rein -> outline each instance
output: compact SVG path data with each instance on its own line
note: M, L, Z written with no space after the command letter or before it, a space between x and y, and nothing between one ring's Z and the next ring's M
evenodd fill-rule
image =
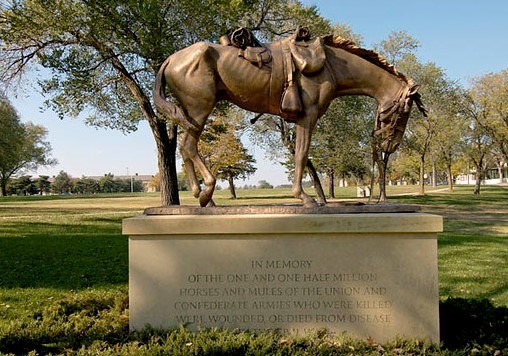
M392 103L385 107L377 110L376 121L376 127L373 133L373 136L378 136L384 133L385 131L394 129L395 125L397 124L397 120L393 120L390 124L385 126L381 129L381 124L384 118L391 116L396 112L400 115L402 110L404 110L405 103L409 95L408 95L411 89L410 85L405 87L400 88L395 98Z
M416 92L417 93L410 94L414 86L411 81L408 85L400 89L392 103L383 108L378 109L376 116L376 127L373 132L372 136L377 136L382 134L386 131L391 129L400 130L397 126L396 128L397 120L393 120L390 124L385 126L381 129L381 122L383 122L383 119L392 115L396 112L401 115L405 107L406 101L409 99L407 98L411 96L418 109L423 115L423 116L427 117L428 112L421 100L420 94Z

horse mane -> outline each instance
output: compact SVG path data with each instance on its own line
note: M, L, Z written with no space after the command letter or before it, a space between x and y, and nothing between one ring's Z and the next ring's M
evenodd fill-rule
M336 35L330 35L323 37L325 45L336 48L339 48L358 56L383 69L394 75L402 80L406 83L410 83L410 79L403 74L397 71L393 65L389 64L385 58L379 54L374 51L363 48L357 45L353 42L340 36Z

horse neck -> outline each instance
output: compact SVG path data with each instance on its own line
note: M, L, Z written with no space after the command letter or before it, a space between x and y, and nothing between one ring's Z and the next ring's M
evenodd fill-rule
M374 98L377 102L379 107L383 107L389 105L405 86L405 83L395 75L387 70L376 65L356 55L339 48L328 48L331 52L327 53L327 57L335 82L335 96L356 95L365 95Z

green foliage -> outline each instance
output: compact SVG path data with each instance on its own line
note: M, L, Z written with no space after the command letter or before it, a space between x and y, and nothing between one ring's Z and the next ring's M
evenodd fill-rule
M211 122L207 126L201 137L199 144L200 155L201 154L213 174L219 179L227 180L240 178L244 179L253 174L256 170L254 165L256 161L253 156L249 154L240 139L241 133L241 128L240 117L231 109L226 113L219 115Z
M2 177L10 173L13 168L17 166L16 158L17 154L13 154L11 153L19 151L22 144L25 131L18 114L13 106L7 99L0 97L0 170Z
M47 131L44 127L30 123L22 123L15 109L6 98L0 97L0 184L2 195L6 195L7 191L7 184L10 178L21 172L35 170L41 166L47 166L56 164L56 160L51 158L51 145L46 140Z
M77 180L76 180L73 187L73 191L79 194L91 194L99 192L100 188L99 184L97 181L90 178L83 177Z
M418 49L420 45L419 41L404 31L395 31L389 34L388 39L381 41L379 45L376 46L376 50L382 54L386 57L389 63L393 64L397 64L405 55L409 55L413 53Z
M372 119L372 105L366 98L350 96L333 102L323 117L318 121L310 154L318 170L327 174L329 178L338 177L354 177L361 181L367 172L369 153L365 140L369 137L368 131L373 128Z
M475 118L477 122L489 135L497 146L501 156L508 162L508 111L506 108L506 102L508 99L508 68L496 73L492 73L473 79L471 88L469 90L472 99L480 109L482 114Z
M260 189L273 189L273 185L272 185L268 182L265 180L260 180L257 187Z
M38 193L40 194L49 193L51 184L49 180L49 176L42 175L36 180L35 184L37 185Z
M37 185L31 180L31 176L22 176L12 180L11 181L8 188L8 195L32 195L38 193Z
M188 191L189 189L189 183L187 179L186 174L183 172L179 172L178 175L178 187L179 191Z
M52 192L58 194L63 194L67 193L68 194L72 192L73 186L73 182L71 176L69 175L64 171L60 171L58 175L55 178L51 186Z

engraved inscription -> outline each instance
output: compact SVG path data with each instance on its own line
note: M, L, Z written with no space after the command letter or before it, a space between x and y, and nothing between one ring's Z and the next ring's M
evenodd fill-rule
M242 328L246 324L252 330L279 329L294 332L307 332L312 329L336 325L371 324L387 324L393 321L392 312L394 305L389 288L383 284L382 277L373 271L345 271L323 270L318 261L310 259L250 260L235 273L193 273L186 275L184 285L178 286L178 300L174 301L172 314L177 324L196 324L204 327L219 326Z

